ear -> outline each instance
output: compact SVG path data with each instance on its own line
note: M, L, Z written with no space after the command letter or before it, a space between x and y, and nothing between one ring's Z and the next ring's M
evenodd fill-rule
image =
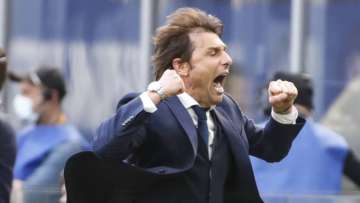
M52 100L53 96L53 90L49 89L45 89L44 91L43 89L43 97L44 101L48 101Z
M188 63L187 62L183 62L182 59L178 58L175 58L174 60L173 58L172 65L173 68L180 76L185 77L189 75L190 67Z
M61 103L60 99L60 95L58 91L54 90L53 91L53 98L55 98L57 102Z
M60 96L57 90L52 89L50 90L49 91L49 95L48 100L51 101L55 101L59 103L60 103Z

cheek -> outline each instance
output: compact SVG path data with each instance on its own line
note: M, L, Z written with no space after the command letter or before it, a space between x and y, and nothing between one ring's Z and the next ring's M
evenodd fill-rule
M199 80L203 83L209 84L207 83L211 82L212 74L213 76L212 72L211 72L208 70L202 70L198 75L198 80Z
M43 99L42 98L40 95L36 95L31 98L33 102L33 108L39 108L39 106L42 102Z
M211 84L211 82L209 82L209 77L205 76L201 76L203 77L199 77L193 78L192 82L192 86L195 88L199 88L206 89L206 91Z
M193 88L202 87L200 88L205 88L207 89L210 85L211 87L213 80L215 72L210 70L212 69L202 67L210 67L208 66L196 66L191 73L191 83Z

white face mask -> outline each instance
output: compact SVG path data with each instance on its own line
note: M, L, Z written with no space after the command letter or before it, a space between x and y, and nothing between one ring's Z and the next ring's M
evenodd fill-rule
M19 94L15 96L13 103L14 110L16 115L21 119L27 121L34 122L38 119L39 115L39 114L33 111L33 103L31 99L20 94Z

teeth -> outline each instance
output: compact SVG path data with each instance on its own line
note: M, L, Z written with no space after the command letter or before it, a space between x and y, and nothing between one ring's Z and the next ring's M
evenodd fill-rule
M214 87L218 93L222 93L220 94L224 93L224 89L222 85L220 84L222 83L214 83Z

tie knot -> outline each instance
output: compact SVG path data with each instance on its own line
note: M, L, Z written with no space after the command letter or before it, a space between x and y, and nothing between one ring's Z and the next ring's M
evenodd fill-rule
M208 108L203 108L199 106L195 105L196 106L192 106L192 107L196 114L199 120L207 120L206 114L206 110L207 112Z

